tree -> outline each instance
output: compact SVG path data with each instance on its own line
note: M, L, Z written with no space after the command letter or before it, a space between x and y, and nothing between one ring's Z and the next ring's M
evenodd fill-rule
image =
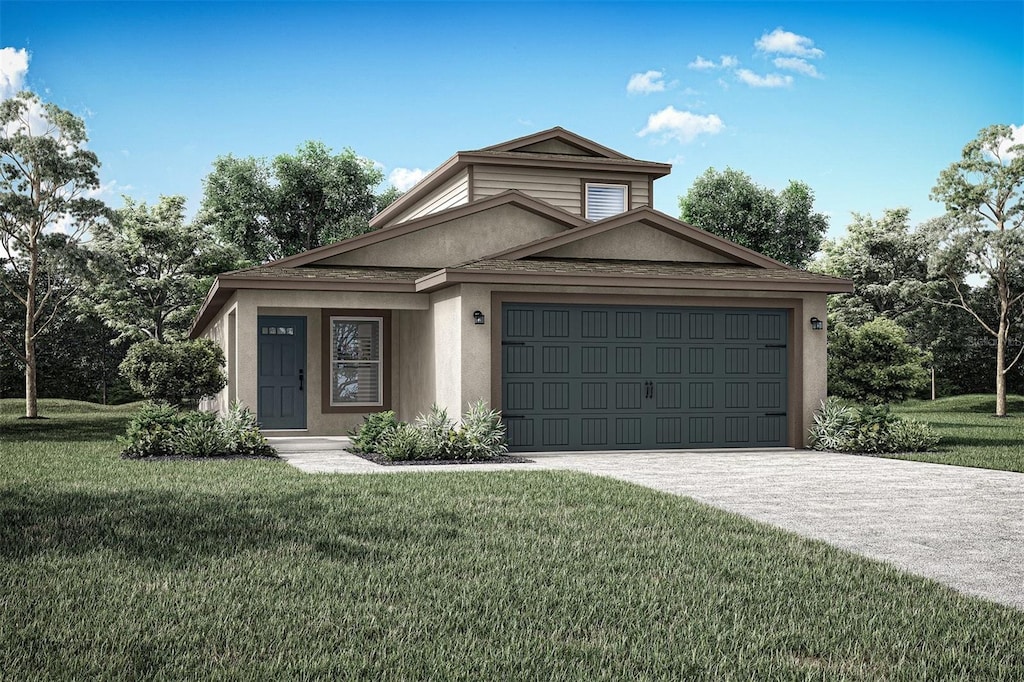
M125 207L116 210L109 223L97 227L92 242L97 283L88 296L96 311L112 329L118 331L118 340L154 339L161 342L183 339L215 274L240 267L240 255L235 249L219 246L206 226L185 223L185 196L162 196L154 207L124 196Z
M349 148L336 155L321 142L309 141L299 146L294 155L281 154L269 162L261 158L218 157L204 183L204 196L199 219L205 225L213 226L222 239L239 247L248 259L259 262L280 258L369 231L368 221L397 197L393 189L387 189L378 197L373 190L383 181L383 173L373 162L358 156Z
M721 173L710 167L695 180L685 196L679 198L681 218L695 226L731 240L795 267L803 267L818 249L828 225L828 218L823 214L813 212L813 191L804 183L792 180L784 190L777 194L770 189L756 185L746 173L728 168Z
M904 401L927 386L928 374L924 366L929 358L926 354L905 341L905 331L894 322L881 316L855 329L841 323L830 327L828 366L829 392L834 395L856 401L879 404Z
M121 373L129 379L131 387L142 396L150 399L164 401L173 406L195 408L202 398L214 395L226 386L227 380L223 370L225 359L222 349L211 339L195 339L187 341L163 344L155 340L148 340L137 343L130 348L121 366Z
M5 345L25 367L25 417L38 418L38 397L36 343L51 325L55 315L73 296L73 288L66 286L65 267L70 259L62 257L75 249L79 239L106 211L104 204L89 194L99 186L97 155L86 149L87 135L82 119L52 104L43 103L32 93L22 92L0 103L0 244L6 256L0 276L0 285L24 307L23 345L19 346L5 338ZM47 232L60 229L66 236L63 246L43 253ZM12 283L23 279L24 287Z
M947 218L933 224L938 246L931 262L933 269L947 278L954 287L956 296L944 303L967 312L981 328L996 340L995 358L996 416L1007 415L1007 374L1024 354L1024 343L1008 362L1011 334L1024 332L1019 324L1014 330L1014 320L1024 303L1024 233L1021 226L1024 221L1024 145L1015 139L1015 130L1009 125L994 125L985 128L963 148L961 159L941 172L931 194L932 199L945 203ZM979 278L993 288L996 295L996 309L991 311L977 305L963 283L969 275Z

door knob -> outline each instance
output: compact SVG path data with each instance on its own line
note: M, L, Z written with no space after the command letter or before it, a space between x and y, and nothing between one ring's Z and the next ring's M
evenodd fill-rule
M299 382L299 387L298 387L300 391L303 391L304 374L304 370L300 369L298 374Z

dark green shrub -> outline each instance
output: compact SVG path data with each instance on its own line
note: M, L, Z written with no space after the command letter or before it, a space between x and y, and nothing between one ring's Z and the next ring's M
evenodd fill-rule
M140 342L131 347L120 367L122 374L128 379L132 389L148 399L163 401L175 406L196 407L200 399L217 394L226 384L226 377L223 370L225 363L223 352L214 341L207 339L198 339L187 341L164 344L151 340Z
M812 449L842 452L872 454L898 452L916 452L933 450L940 439L926 424L894 414L887 405L859 407L849 405L837 398L828 398L814 417L814 425L810 431L810 441Z
M172 439L183 419L182 414L176 409L166 404L149 402L143 405L130 421L125 435L117 439L124 447L122 454L127 457L154 457L174 454Z
M855 328L838 323L830 329L828 355L828 383L831 394L854 401L878 404L901 402L915 395L927 386L929 374L925 366L931 357L905 341L906 331L888 318L878 317L872 321Z
M383 437L390 431L396 428L398 423L394 412L390 410L371 414L364 417L364 422L358 431L349 433L351 440L351 447L358 452L371 453L380 452L380 447Z
M212 413L200 412L189 412L184 414L182 421L170 438L173 454L185 457L210 457L226 455L230 453L231 445L216 416Z

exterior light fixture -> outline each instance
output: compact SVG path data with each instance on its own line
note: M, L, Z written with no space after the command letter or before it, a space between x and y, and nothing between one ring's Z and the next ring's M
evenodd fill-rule
M479 310L475 310L473 313L474 324L481 325L485 324L485 317L484 313Z
M812 330L819 331L823 329L824 324L822 320L816 317L813 317L809 320Z

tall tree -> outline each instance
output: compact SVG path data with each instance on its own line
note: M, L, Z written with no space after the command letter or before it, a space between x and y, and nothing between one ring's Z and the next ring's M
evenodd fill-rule
M221 238L239 247L247 258L258 263L279 258L367 232L369 220L396 197L390 187L378 196L373 192L383 179L383 173L372 161L360 157L347 148L337 155L321 142L309 141L298 147L295 154L281 154L269 162L264 158L226 156L217 158L204 184L204 196L199 219L204 224L214 227Z
M91 246L93 251L97 283L88 296L96 311L112 329L118 332L118 339L135 341L149 339L165 342L181 339L187 331L214 275L241 266L239 251L217 244L207 227L185 222L185 196L162 196L154 207L124 196L124 206L116 210L108 223L97 226Z
M828 227L828 218L823 214L813 212L813 192L804 182L792 181L779 193L758 185L744 172L728 168L720 173L710 167L696 179L686 194L679 201L682 219L700 228L731 240L795 267L803 267L819 248L823 236Z
M1024 233L1021 226L1024 221L1024 146L1015 137L1015 130L1009 125L994 125L985 128L963 148L961 159L941 172L931 194L932 199L945 203L948 219L933 223L938 245L932 260L934 270L948 278L955 288L956 296L946 304L962 309L996 342L996 416L1007 415L1007 374L1024 354L1024 344L1008 359L1011 334L1024 332L1013 324L1024 302ZM961 284L969 275L979 278L995 290L997 305L994 311L985 310L973 301L969 290Z
M89 194L99 186L97 156L86 148L87 136L84 122L76 116L50 103L43 103L31 92L22 92L0 103L0 246L7 257L0 273L0 285L24 307L23 344L19 345L5 339L5 347L23 363L25 370L25 417L38 418L36 341L47 331L56 313L73 297L74 289L68 286L63 273L68 261L63 256L75 249L79 239L106 211L104 204ZM66 238L62 246L44 254L46 232L60 229Z

